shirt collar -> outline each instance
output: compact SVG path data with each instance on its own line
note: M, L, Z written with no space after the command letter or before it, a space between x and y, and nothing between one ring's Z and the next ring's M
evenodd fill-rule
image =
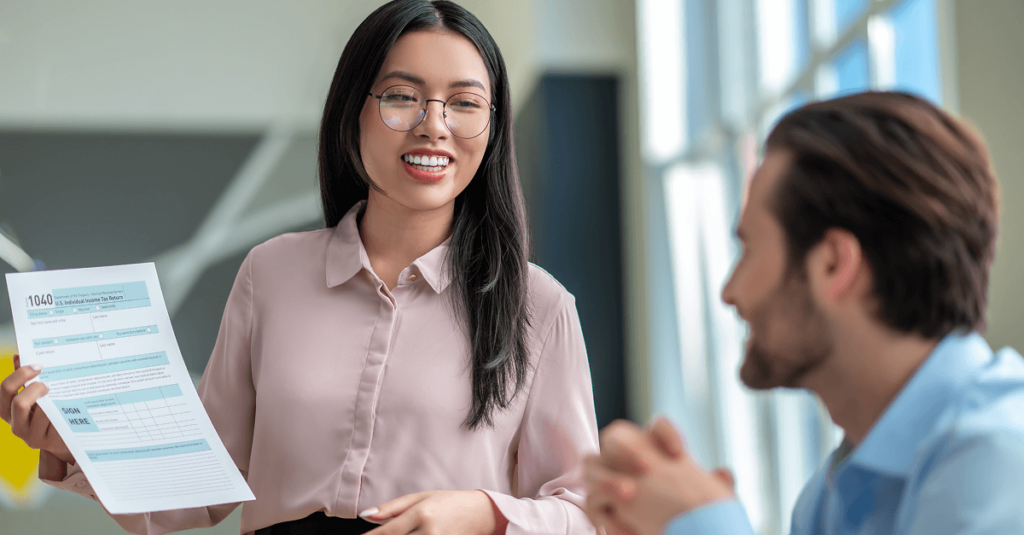
M358 219L365 206L365 200L355 204L339 222L329 242L326 257L326 284L330 288L343 284L365 269L376 278L361 240L358 227ZM449 238L413 262L412 266L437 294L444 291L452 280L446 262L450 239Z
M963 391L981 368L993 358L993 353L983 338L978 333L954 333L945 337L937 346L885 411L861 444L851 454L849 462L875 471L904 477L908 475L919 445L936 429L944 412L960 399Z
M416 260L412 265L420 274L436 293L440 293L446 289L451 281L451 275L447 263L447 258L451 239L449 236L445 241Z

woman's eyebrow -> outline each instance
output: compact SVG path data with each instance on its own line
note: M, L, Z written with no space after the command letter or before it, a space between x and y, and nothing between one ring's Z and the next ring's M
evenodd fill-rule
M381 78L381 81L394 78L400 79L414 84L425 85L425 79L408 72L395 70L388 73ZM473 87L478 88L483 91L487 91L481 81L474 79L466 79L453 82L449 85L449 88L466 88Z
M475 79L467 79L454 82L450 84L449 88L463 88L474 87L478 88L483 91L486 91L486 89L481 82Z
M417 76L407 72L403 71L391 71L382 77L381 80L382 81L393 78L397 78L413 83L421 85L425 85L425 80Z

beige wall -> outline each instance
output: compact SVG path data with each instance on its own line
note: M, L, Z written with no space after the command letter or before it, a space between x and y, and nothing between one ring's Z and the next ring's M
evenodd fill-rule
M1010 345L1024 352L1024 181L1021 174L1024 167L1024 81L1024 31L1024 0L956 0L954 4L957 74L960 115L981 131L988 144L993 165L1001 186L1000 232L996 260L991 273L988 316L989 325L986 337L995 348Z
M268 0L180 0L171 4L139 3L99 0L86 6L67 0L34 0L30 2L0 2L0 126L167 129L256 129L279 123L315 130L334 68L351 31L384 0L298 1L285 3ZM611 72L635 67L634 0L461 0L487 27L501 47L507 65L514 98L530 90L537 75L547 69Z

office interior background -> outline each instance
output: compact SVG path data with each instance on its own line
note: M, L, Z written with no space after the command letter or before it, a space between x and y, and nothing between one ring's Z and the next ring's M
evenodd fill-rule
M739 250L732 235L746 179L758 162L760 145L776 118L801 103L855 91L896 88L920 94L965 119L986 137L1002 190L999 249L991 277L987 337L991 345L1024 348L1024 214L1024 152L1017 146L1024 137L1024 1L1013 0L463 0L496 37L507 63L513 91L519 164L531 215L535 259L576 295L592 365L599 425L620 417L646 423L654 414L666 414L685 432L692 453L705 465L726 465L737 473L738 493L759 533L788 534L789 514L800 488L841 437L815 398L803 392L750 393L736 379L747 327L717 297ZM278 234L322 227L316 180L316 133L326 91L342 48L356 25L381 2L365 0L275 2L239 0L155 2L0 0L0 231L31 257L0 266L6 273L31 268L35 259L52 269L155 261L183 357L197 382L213 346L225 300L238 267L249 248ZM96 503L42 485L35 476L37 457L0 424L0 530L4 535L121 532ZM0 292L0 376L10 373L16 344L4 285ZM205 533L238 533L238 510L230 518Z

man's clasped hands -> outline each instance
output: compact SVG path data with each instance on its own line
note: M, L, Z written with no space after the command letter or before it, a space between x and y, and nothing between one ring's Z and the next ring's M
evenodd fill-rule
M601 454L589 456L585 461L585 470L588 487L587 513L596 526L604 528L609 535L659 535L674 517L714 503L735 499L733 474L724 469L708 471L699 466L686 450L684 442L677 430L666 419L658 419L645 429L627 421L615 421L601 432Z

